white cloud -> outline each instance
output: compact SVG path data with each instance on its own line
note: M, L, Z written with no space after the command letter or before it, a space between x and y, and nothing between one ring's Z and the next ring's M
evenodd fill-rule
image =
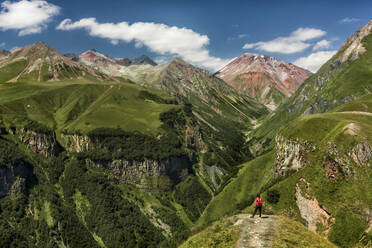
M252 49L269 52L273 52L286 54L290 54L299 52L303 51L312 45L312 44L305 42L307 41L324 36L327 33L324 31L319 29L309 28L299 28L292 32L289 36L285 37L279 37L273 40L269 41L261 41L254 43L248 43L243 46L243 49Z
M0 47L4 47L6 44L7 43L4 42L0 43Z
M19 36L27 35L30 34L39 33L46 27L46 23L50 21L52 17L58 14L61 9L57 6L49 3L45 1L37 0L23 0L16 2L5 1L1 4L0 19L0 27L3 31L12 29L19 30Z
M330 48L331 44L331 41L326 40L322 40L320 41L319 41L314 45L312 50L314 51L323 49L327 49Z
M314 73L338 51L332 50L328 51L322 51L316 52L311 54L306 57L301 57L292 63L296 65L304 68L309 70Z
M112 42L123 41L128 43L134 41L136 47L146 46L152 51L161 55L176 55L191 63L215 70L226 64L228 60L223 59L211 56L206 47L209 43L208 36L197 33L190 29L149 22L138 22L130 24L128 22L112 23L98 23L95 18L86 18L73 22L69 19L65 19L58 25L57 29L62 30L67 30L84 29L88 31L89 35L108 39Z
M343 24L348 23L357 22L361 20L358 18L352 18L346 17L346 18L339 20L339 23Z
M167 63L171 61L173 57L171 56L159 56L155 58L154 61L159 65Z
M231 36L226 39L230 41L231 41L239 39L242 39L249 36L246 34L240 34L236 36Z

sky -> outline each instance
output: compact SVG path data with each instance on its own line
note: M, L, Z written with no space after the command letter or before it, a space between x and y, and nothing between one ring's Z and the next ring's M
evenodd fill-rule
M302 0L230 1L208 0L169 1L127 0L81 0L77 1L61 0L20 0L0 2L0 49L8 50L41 41L46 43L62 53L71 53L80 54L89 49L95 49L101 53L120 58L125 57L132 58L147 55L159 63L164 63L176 56L196 65L214 72L221 68L233 59L245 53L255 53L273 56L283 61L290 62L314 72L337 51L345 39L372 19L372 4L370 0L306 1Z

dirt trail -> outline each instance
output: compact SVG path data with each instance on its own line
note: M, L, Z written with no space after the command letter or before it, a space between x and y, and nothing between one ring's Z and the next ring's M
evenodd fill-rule
M232 217L235 226L239 227L241 232L239 240L235 248L264 248L271 247L271 243L273 239L278 221L277 216L263 216L263 218L259 218L258 216L254 216L256 217L251 219L249 214L240 214Z
M334 113L338 114L336 113L348 114L352 114L363 115L372 116L372 113L368 112L358 111L345 111L341 112L332 112Z

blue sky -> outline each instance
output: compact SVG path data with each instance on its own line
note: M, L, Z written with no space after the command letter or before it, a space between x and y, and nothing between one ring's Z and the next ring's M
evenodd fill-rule
M335 52L346 38L368 22L372 16L372 3L367 0L343 1L233 1L192 1L149 1L145 0L107 1L92 0L88 1L37 0L1 1L0 26L0 49L10 49L40 41L44 41L62 53L72 52L78 54L92 48L102 53L117 57L136 57L145 54L160 62L169 60L174 56L178 56L194 64L214 71L232 59L246 52L270 55L282 60L294 63L314 71Z

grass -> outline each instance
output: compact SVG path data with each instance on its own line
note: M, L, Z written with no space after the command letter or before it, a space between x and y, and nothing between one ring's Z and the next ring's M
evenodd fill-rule
M43 208L40 212L40 219L44 219L49 227L53 227L54 226L54 222L53 218L51 214L50 202L46 201L45 200Z
M198 229L212 222L221 218L226 215L230 215L236 211L241 210L250 205L255 196L267 182L269 182L272 177L271 170L274 164L274 153L272 152L267 154L247 163L243 164L239 172L223 190L223 191L216 195L208 205L200 218L197 222L195 228Z
M105 84L97 84L77 82L75 84L64 82L51 84L43 83L31 83L25 84L19 83L11 85L7 84L0 84L0 111L6 124L11 125L22 125L24 121L28 119L36 121L49 127L70 132L79 131L85 133L96 128L103 127L116 128L120 126L123 130L130 131L138 130L142 132L155 133L161 123L159 119L159 114L178 107L171 104L162 104L138 97L139 92L143 89L139 86L127 83ZM163 92L152 90L152 93L166 99L170 98Z
M14 78L20 73L21 73L27 64L27 61L22 59L12 63L4 66L0 68L0 83L3 83Z
M186 242L182 244L179 248L192 248L196 247L201 248L227 248L234 247L237 242L239 238L239 232L238 228L233 226L225 220L220 221L215 223L204 230L190 237Z
M300 223L292 220L283 216L279 216L279 224L276 231L272 247L275 248L295 248L299 247L306 248L306 247L311 248L337 248L337 246L333 244L324 238L317 234L310 231L304 226Z

